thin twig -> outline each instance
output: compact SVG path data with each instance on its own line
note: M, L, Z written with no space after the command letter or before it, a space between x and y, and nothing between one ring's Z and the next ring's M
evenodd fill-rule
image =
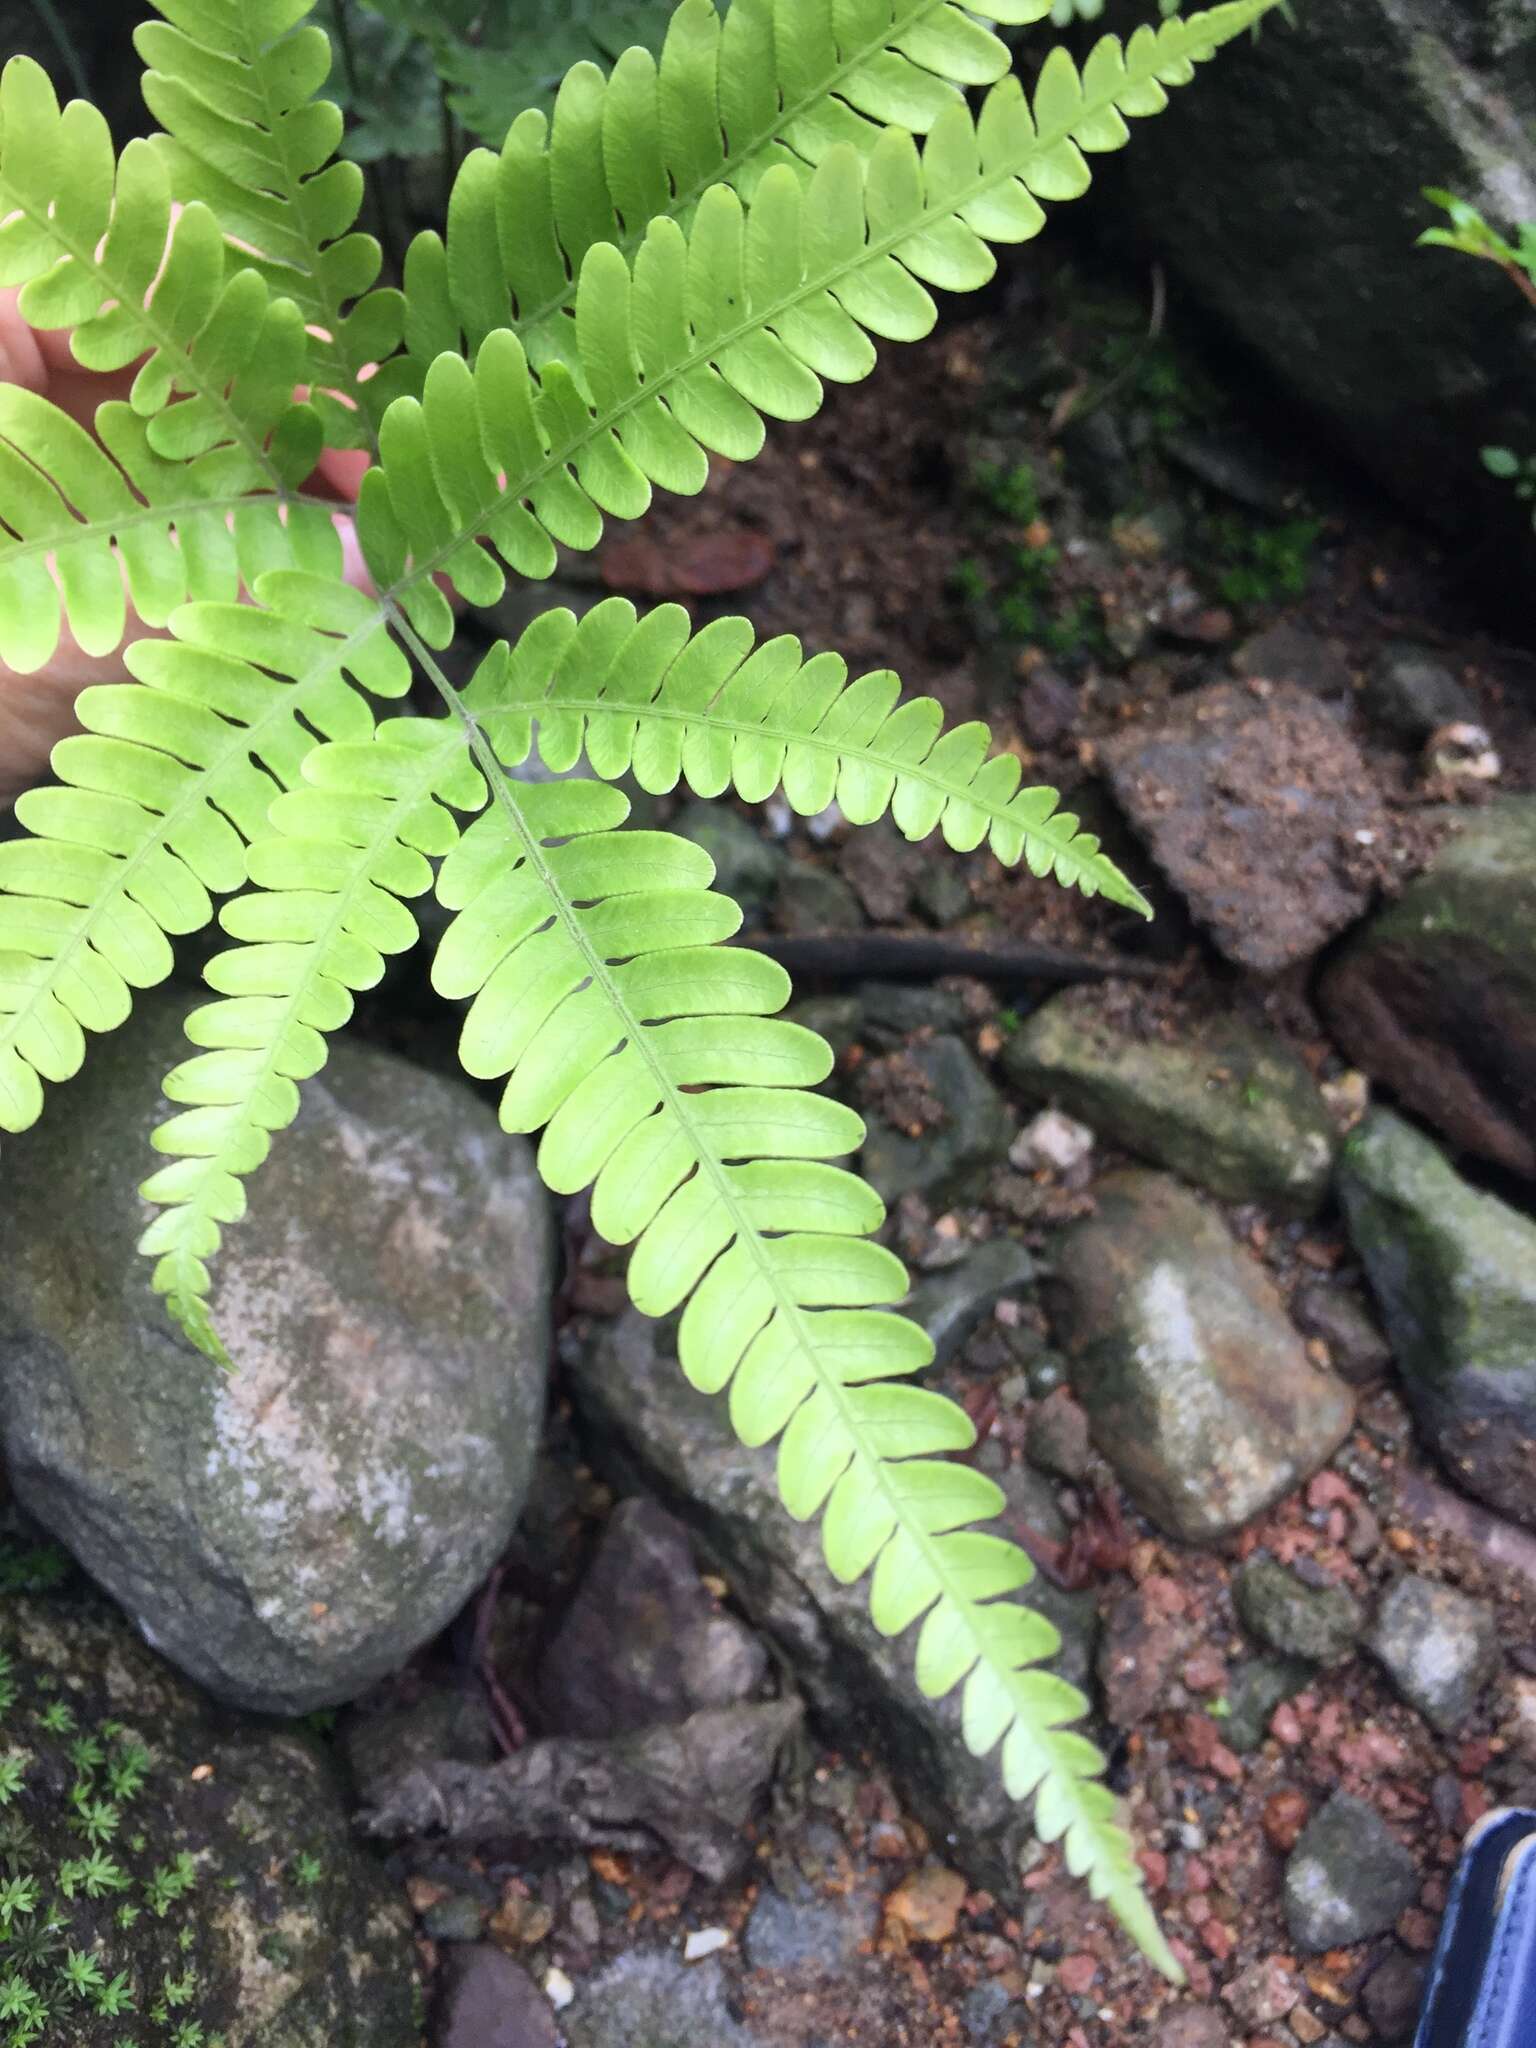
M966 976L989 982L1012 983L1039 981L1063 983L1122 978L1145 980L1161 978L1167 972L1161 964L1125 955L1106 957L1048 945L998 946L970 945L942 938L877 932L855 932L824 935L783 937L755 934L743 942L778 962L792 975L841 982L872 978L907 978L931 980L946 975Z

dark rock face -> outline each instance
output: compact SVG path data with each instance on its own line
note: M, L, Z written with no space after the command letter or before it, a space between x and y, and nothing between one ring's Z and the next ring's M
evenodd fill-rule
M635 1951L622 1955L580 1984L575 2002L562 2017L562 2029L570 2048L705 2048L758 2048L762 2038L732 2015L725 1975L715 1962L689 1967L675 1952Z
M1363 914L1370 894L1360 855L1385 830L1385 815L1363 759L1340 718L1295 684L1264 688L1217 682L1182 697L1156 725L1129 730L1100 749L1114 793L1168 879L1227 958L1263 974L1309 957Z
M1056 1328L1070 1362L1073 1388L1088 1414L1096 1443L1142 1509L1166 1531L1188 1541L1212 1540L1240 1526L1326 1462L1350 1425L1354 1403L1341 1381L1312 1365L1267 1275L1234 1244L1219 1215L1169 1177L1139 1170L1110 1174L1096 1183L1097 1214L1060 1232L1053 1249L1055 1278L1048 1293Z
M1430 1140L1390 1112L1375 1111L1352 1133L1341 1162L1340 1186L1349 1227L1381 1306L1396 1361L1424 1434L1459 1484L1506 1516L1536 1528L1536 1224L1500 1200L1468 1186Z
M376 1787L365 1825L371 1834L392 1839L414 1839L439 1834L465 1846L512 1837L652 1853L663 1846L712 1882L726 1882L740 1874L752 1851L742 1832L773 1774L778 1753L801 1720L799 1700L788 1699L701 1710L681 1722L664 1724L608 1741L555 1737L531 1743L492 1766L427 1761Z
M638 1498L621 1503L606 1526L598 1552L544 1660L539 1679L540 1704L548 1727L560 1734L601 1738L632 1733L668 1721L683 1720L699 1709L728 1706L757 1690L767 1673L767 1653L740 1621L720 1611L698 1575L687 1530L655 1503Z
M249 1215L231 1230L215 1268L214 1312L237 1370L223 1375L176 1334L151 1290L136 1240L152 1212L134 1193L152 1155L149 1134L165 1113L158 1080L183 1056L185 998L159 997L101 1046L37 1131L7 1142L5 1194L0 1204L0 1416L17 1495L132 1615L153 1643L221 1699L263 1711L296 1713L353 1698L445 1625L506 1544L527 1486L542 1417L548 1341L549 1226L530 1155L469 1092L374 1050L339 1043L251 1186Z
M44 2039L63 2048L110 2048L127 2033L136 2039L167 1978L190 1977L193 1997L176 2015L232 2048L417 2048L416 1969L408 1914L398 1886L352 1840L339 1777L319 1745L301 1732L252 1723L214 1709L96 1599L10 1596L0 1606L0 1650L9 1662L6 1738L24 1773L5 1815L27 1845L23 1858L41 1886L40 1905L62 1918L71 1947L97 1954L106 1979L124 1974L138 2026L59 2001ZM60 1864L85 1853L77 1819L65 1791L82 1772L69 1753L77 1741L94 1741L106 1760L83 1771L107 1798L107 1770L141 1751L145 1767L136 1791L113 1790L122 1823L108 1850L125 1888L65 1898L56 1885ZM40 1716L68 1712L70 1732L48 1732ZM117 1917L123 1902L139 1908L129 1927Z
M1419 231L1441 217L1419 195L1427 181L1451 188L1503 225L1536 216L1536 26L1528 8L1502 0L1337 0L1224 50L1220 77L1176 98L1167 115L1138 133L1135 162L1108 175L1112 204L1141 219L1144 233L1275 377L1419 516L1461 531L1486 518L1503 522L1515 545L1523 513L1507 491L1480 473L1480 445L1536 446L1536 324L1492 265L1411 246ZM1261 167L1284 163L1284 178L1266 177Z
M1513 797L1495 803L1461 823L1428 870L1354 936L1324 977L1320 997L1331 1028L1353 1059L1459 1146L1524 1176L1536 1178L1536 797Z

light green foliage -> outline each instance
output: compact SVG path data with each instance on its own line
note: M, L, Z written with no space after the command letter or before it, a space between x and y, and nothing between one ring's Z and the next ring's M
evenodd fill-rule
M789 1511L821 1519L828 1565L848 1582L869 1574L876 1626L917 1636L917 1680L934 1698L959 1692L966 1735L1160 1967L1175 1975L1093 1746L1069 1728L1086 1703L1046 1670L1056 1633L1012 1597L1033 1575L1024 1553L978 1526L1003 1506L994 1483L945 1457L973 1440L963 1412L913 1380L933 1358L928 1337L890 1309L908 1290L873 1191L838 1163L862 1142L858 1117L814 1092L831 1063L823 1041L778 1016L790 991L779 967L729 941L740 921L697 846L662 832L625 832L621 774L650 790L769 797L976 848L1140 911L1142 899L1049 789L1021 789L1018 763L879 672L850 681L843 663L726 619L695 633L680 607L551 612L489 655L462 696L433 658L455 629L443 582L480 604L645 509L654 486L698 492L713 454L749 459L769 418L807 418L833 383L868 375L878 339L917 339L937 317L930 288L974 290L993 274L992 244L1027 241L1107 151L1275 0L1240 0L1095 44L1081 66L1055 49L1026 91L988 24L1039 21L1050 0L733 0L682 0L661 47L569 73L548 120L535 108L461 168L443 238L419 237L407 265L402 351L362 380L361 357L389 351L400 302L373 290L377 253L354 230L358 176L328 161L338 122L317 91L325 53L298 0L170 0L142 35L151 104L170 132L111 161L96 116L56 110L34 67L10 67L0 105L0 197L21 193L19 229L0 231L0 266L73 320L116 322L118 358L154 348L130 408L98 422L117 469L55 414L8 415L16 457L50 490L0 535L0 628L44 660L58 619L22 589L41 575L107 645L109 568L126 563L130 601L170 630L124 653L131 680L86 692L51 786L21 800L26 838L0 846L0 1127L20 1129L172 961L171 940L219 918L232 943L206 969L215 997L188 1020L195 1053L171 1075L145 1247L174 1316L215 1359L209 1261L352 1002L417 935L410 903L432 888L451 915L431 972L445 998L469 1000L460 1051L470 1074L503 1082L502 1123L541 1136L540 1170L559 1193L590 1187L596 1227L632 1250L630 1293L651 1314L680 1308L683 1371L721 1394L747 1443L773 1443ZM93 1900L127 1884L110 1852L142 1769L81 1749L73 1810L83 1845L58 1882ZM301 479L320 437L373 451L356 518L376 595L343 584ZM163 245L172 192L202 260L172 305L145 252ZM221 310L235 303L273 337L300 336L302 364L244 355ZM155 1870L130 1908L165 1916L196 1878L188 1858ZM376 718L409 685L412 657L447 715ZM591 779L528 785L513 776L535 747L555 769L585 763ZM221 541L208 462L240 500L231 555ZM128 423L165 468L136 470L112 440ZM181 1980L169 1980L150 2015L170 2029Z
M364 366L387 362L400 338L401 304L398 291L374 289L381 258L374 238L352 231L361 199L362 175L354 165L334 159L343 121L333 102L315 96L330 71L330 45L322 29L305 22L311 0L159 0L164 21L142 24L134 39L147 67L143 83L145 101L165 132L154 140L177 199L207 206L237 250L255 252L254 272L303 319L309 367L329 446L362 445L394 390L390 376L359 378Z

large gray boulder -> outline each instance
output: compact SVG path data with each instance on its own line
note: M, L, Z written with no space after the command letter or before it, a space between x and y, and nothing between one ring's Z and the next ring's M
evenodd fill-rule
M134 1247L151 1211L134 1190L153 1162L149 1134L166 1112L157 1081L181 1055L182 1001L162 997L94 1052L85 1074L57 1095L40 1129L7 1144L0 1187L0 1425L17 1495L132 1615L151 1642L222 1700L289 1714L349 1699L402 1661L449 1620L505 1545L522 1502L541 1423L548 1337L549 1222L525 1144L502 1136L492 1113L465 1090L382 1053L341 1043L250 1187L250 1215L231 1229L215 1269L214 1314L236 1369L224 1375L175 1333L148 1285L149 1264Z
M1536 1179L1536 796L1502 798L1480 812L1456 814L1455 829L1432 863L1400 896L1352 935L1322 980L1321 1001L1332 1030L1354 1061L1437 1127L1452 1143L1524 1176Z
M1353 1418L1353 1399L1341 1380L1312 1364L1268 1276L1254 1259L1235 1245L1218 1213L1166 1175L1131 1169L1106 1176L1095 1185L1096 1213L1059 1232L1050 1253L1054 1274L1048 1293L1055 1330L1069 1361L1073 1388L1088 1414L1095 1441L1139 1506L1167 1533L1189 1541L1212 1540L1233 1531L1315 1472L1337 1448Z
M0 1652L5 1658L5 1752L20 1779L4 1809L8 1849L0 1873L34 1881L35 1909L13 1921L12 1934L38 1933L52 1914L61 1924L52 1955L7 1946L8 1969L51 2007L41 2041L76 2048L107 2048L131 2040L220 2040L229 2048L417 2048L420 2032L415 1956L403 1894L352 1840L341 1782L325 1751L309 1735L250 1723L211 1708L99 1600L12 1597L0 1604ZM96 1957L103 1982L118 1983L117 2014L59 1992L57 1966L63 1944ZM68 1789L84 1780L87 1803L117 1809L116 1831L87 1842ZM65 1875L95 1845L102 1870L90 1881Z
M1271 15L1259 36L1229 47L1209 75L1138 132L1128 162L1104 179L1108 202L1172 263L1189 292L1218 314L1268 371L1419 515L1458 528L1489 515L1516 535L1522 515L1510 493L1483 474L1476 451L1489 442L1536 449L1536 319L1493 265L1411 246L1437 215L1420 196L1424 185L1448 186L1502 225L1536 217L1536 20L1525 0L1331 0L1296 7L1294 28Z
M1536 1222L1462 1180L1435 1145L1401 1118L1378 1109L1352 1133L1341 1160L1340 1187L1349 1228L1381 1306L1389 1338L1422 1430L1442 1460L1464 1489L1516 1520L1536 1528Z

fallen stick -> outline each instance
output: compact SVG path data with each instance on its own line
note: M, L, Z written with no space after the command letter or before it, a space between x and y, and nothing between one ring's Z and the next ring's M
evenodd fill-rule
M941 938L876 932L856 932L808 936L749 935L743 942L778 962L795 977L841 981L893 978L935 979L953 974L985 981L1008 983L1035 981L1080 982L1119 978L1150 980L1162 978L1168 970L1160 963L1124 956L1104 957L1046 945L996 946L969 945Z

